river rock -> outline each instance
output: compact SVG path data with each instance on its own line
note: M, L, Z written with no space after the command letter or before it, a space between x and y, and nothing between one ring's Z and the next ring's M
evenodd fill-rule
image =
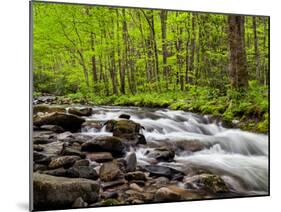
M107 189L118 186L125 184L127 181L123 179L118 179L118 180L106 182L102 182L101 185L101 186L103 189Z
M88 203L84 201L82 197L78 197L74 202L72 205L72 208L81 208L89 206L88 205Z
M70 177L79 178L83 178L95 180L98 179L98 175L96 171L92 168L88 166L77 166L79 167L75 166L77 167L72 167L67 170L67 176Z
M138 185L135 183L131 183L129 186L130 188L134 190L139 192L143 192L144 191L143 188L142 188Z
M168 188L164 187L163 187L159 189L158 189L156 193L155 194L155 201L160 202L162 202L177 201L181 200L181 195L175 192Z
M178 149L182 151L182 150L187 151L194 152L202 150L205 147L200 141L196 140L182 140L178 141L175 141L174 143Z
M64 177L68 177L67 169L60 167L62 168L59 168L51 170L44 171L43 173L46 174L54 176Z
M81 128L82 123L86 120L78 116L64 113L56 112L55 113L51 113L46 115L34 117L33 123L35 126L50 125L57 125L61 127L66 130L73 132L80 130Z
M137 160L135 152L130 152L132 153L129 153L125 159L126 163L126 171L128 172L132 172L136 170Z
M187 179L185 182L185 187L188 188L190 187L190 184L196 184L197 187L204 189L206 189L213 193L225 193L229 191L229 190L223 179L218 176L213 174L206 173L204 174L196 175L192 177Z
M63 147L60 153L60 155L66 156L73 155L78 156L82 158L85 158L85 154L80 151L80 145L76 148L70 147L66 147L68 146L63 145Z
M130 115L126 114L122 114L118 117L124 119L128 119L129 120L130 119Z
M83 159L75 161L74 165L72 166L74 167L85 166L89 166L90 164L89 160L85 159Z
M57 177L44 174L35 173L33 174L34 202L34 210L63 209L70 208L74 202L77 198L82 197L85 201L89 203L93 203L98 200L99 190L99 184L93 180L69 178L61 177Z
M51 161L49 165L50 170L51 169L54 169L62 167L67 168L72 166L75 162L76 161L80 159L80 157L78 156L62 156L57 158L56 158Z
M34 105L33 108L33 114L36 114L40 112L43 113L48 113L59 112L63 112L61 113L65 112L65 108L60 106L52 106L45 104L37 104L39 105Z
M173 180L179 180L183 179L184 175L184 173L175 169L168 167L156 165L147 165L143 167L143 168L150 173L150 176L158 176L156 177L163 176Z
M136 172L130 172L126 173L125 178L126 179L130 181L133 180L137 180L146 181L146 179L147 181L146 176L143 172L139 171L134 171Z
M57 140L53 138L41 137L34 137L33 140L33 144L37 145L40 144L46 144L51 143L56 141Z
M73 107L68 109L68 113L79 116L88 116L92 115L92 108L88 107L80 108Z
M33 150L38 152L42 152L44 149L45 148L41 145L35 145L37 144L33 145Z
M121 137L129 139L132 135L139 134L141 127L141 125L130 120L120 120L116 122L113 128L113 135L119 137Z
M33 151L33 160L35 163L47 165L51 162L51 157L47 155L46 154L41 152Z
M124 154L124 146L121 139L113 136L102 136L95 138L81 145L81 151L90 152L110 152L114 155L119 156Z
M120 176L121 172L118 165L117 165L116 161L111 161L113 162L107 162L102 165L99 171L100 177L101 180L106 182L115 180L116 179Z
M55 125L43 125L39 128L42 130L46 130L51 131L57 133L61 133L65 131L62 127Z
M48 169L47 165L34 163L33 166L33 172L40 171L44 171Z
M113 160L113 157L111 153L109 152L93 152L88 154L87 153L87 157L86 155L87 159L89 159L91 161L95 161L99 163L104 162L110 161Z
M34 101L34 104L46 103L50 103L54 102L57 98L54 96L49 95L45 95L43 96L35 97L33 103Z
M151 151L146 155L149 157L154 158L159 161L165 161L169 162L173 161L175 154L174 150L170 148L164 147L159 147L161 148L157 148Z

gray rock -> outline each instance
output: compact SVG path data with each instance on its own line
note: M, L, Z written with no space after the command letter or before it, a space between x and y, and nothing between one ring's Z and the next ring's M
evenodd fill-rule
M183 179L184 175L184 173L172 168L163 166L155 165L147 165L143 167L145 170L149 172L151 176L155 176L159 177L162 176L166 177L171 180L179 180Z
M91 161L95 161L99 163L104 162L110 161L113 160L113 157L111 153L109 152L91 152L93 153L89 153L86 155L87 159L89 159Z
M135 152L132 152L128 154L125 160L126 160L126 171L128 172L132 172L136 170L137 160Z
M34 201L34 210L50 210L71 208L76 199L80 197L85 201L89 203L93 203L98 200L99 190L99 184L93 180L69 178L61 177L57 177L49 175L44 174L34 173L33 175Z
M164 187L163 187L159 189L158 189L156 193L155 194L155 201L160 202L162 202L177 201L181 200L181 195L175 192L168 188Z
M102 136L93 139L81 145L81 151L90 152L111 152L113 155L118 156L123 155L124 153L125 148L123 144L121 139L113 136Z
M68 111L68 113L73 114L79 116L88 116L92 115L92 108L88 107L80 108L72 107L74 108L69 108Z
M99 171L100 178L101 180L106 182L111 181L116 179L120 176L121 172L119 168L119 167L115 161L111 161L113 162L107 162L102 165Z
M125 175L125 179L129 180L129 181L133 180L137 180L146 181L147 180L145 174L143 172L139 171L134 171L136 172L130 172Z
M80 159L80 157L78 156L62 156L57 158L56 158L52 160L49 164L49 168L52 169L60 168L61 167L68 168L72 166L75 162L76 161Z
M81 208L89 206L88 205L88 203L84 201L82 197L78 197L74 202L72 205L72 208Z
M86 120L78 116L64 113L58 112L53 112L55 113L50 113L46 115L40 116L35 116L33 119L33 123L34 125L39 127L43 125L57 125L63 128L63 129L71 131L71 132L75 132L81 129L81 124Z

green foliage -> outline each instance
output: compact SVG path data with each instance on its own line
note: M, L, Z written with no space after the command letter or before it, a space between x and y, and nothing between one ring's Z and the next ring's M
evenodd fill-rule
M122 105L156 107L167 107L174 109L196 112L218 116L227 121L238 119L245 123L244 128L256 130L260 132L266 132L268 125L268 87L263 85L268 85L268 17L256 17L257 25L257 39L254 39L252 16L244 16L245 22L245 49L247 60L247 67L249 78L249 87L245 89L231 89L228 70L229 60L227 15L171 11L167 11L166 30L166 38L163 37L164 26L159 10L153 10L126 8L117 8L64 4L50 4L39 2L33 2L33 41L33 64L34 96L39 96L44 93L62 96L61 99L66 98L73 102L86 102L98 105ZM257 41L260 60L258 64L254 45ZM125 88L122 92L122 83ZM166 52L163 45L166 44Z

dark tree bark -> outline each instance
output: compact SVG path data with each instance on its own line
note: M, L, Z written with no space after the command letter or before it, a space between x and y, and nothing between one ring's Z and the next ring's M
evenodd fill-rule
M253 25L254 41L255 58L256 74L256 80L259 81L260 81L260 66L259 53L258 44L257 29L256 18L254 15L252 18Z
M162 41L162 47L163 65L163 77L166 81L166 90L168 90L169 78L169 67L167 65L167 58L168 54L167 49L167 42L166 38L167 34L167 21L168 11L164 10L161 10L160 15L161 23Z
M244 27L244 23L242 20L242 16L229 15L228 20L228 37L229 43L230 57L230 61L229 74L231 85L234 88L246 88L248 85L248 74L246 64L246 57L243 42L243 37L244 37L242 28Z

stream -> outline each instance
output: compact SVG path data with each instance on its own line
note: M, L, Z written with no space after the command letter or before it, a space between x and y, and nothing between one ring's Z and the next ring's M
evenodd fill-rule
M243 131L239 129L229 129L225 128L219 123L213 120L208 116L202 116L188 112L165 109L158 109L131 107L98 106L93 108L93 112L91 116L87 117L87 121L104 121L118 118L122 114L129 114L134 122L139 123L144 127L141 133L145 136L147 143L145 146L137 147L136 152L138 165L148 165L153 163L153 159L147 157L147 152L152 148L156 146L173 146L185 142L195 142L203 147L195 151L177 151L173 162L161 162L158 164L163 165L182 171L188 176L193 177L190 173L190 167L202 168L211 172L221 177L229 187L231 191L240 195L264 195L268 193L268 135L254 133ZM94 136L105 135L112 135L112 133L106 132L104 127L100 130L93 128L85 128L82 129L82 133Z

